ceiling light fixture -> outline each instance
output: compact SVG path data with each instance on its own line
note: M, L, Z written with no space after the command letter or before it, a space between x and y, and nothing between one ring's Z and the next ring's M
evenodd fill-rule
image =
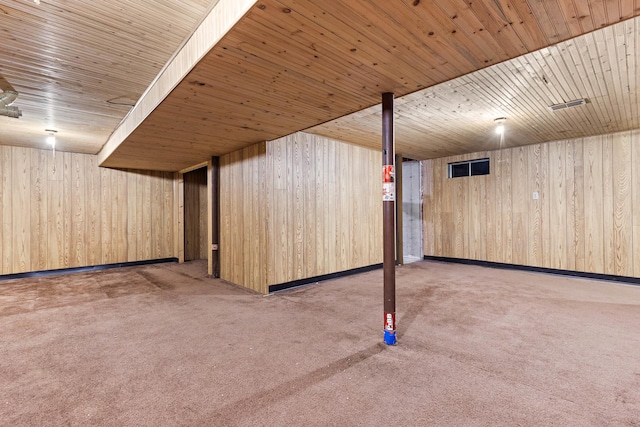
M45 129L45 132L49 132L49 136L46 138L46 142L52 147L52 153L54 161L53 164L53 172L55 173L56 169L55 160L55 152L56 136L55 136L58 131L57 130L49 129Z
M506 120L506 118L505 117L502 117L494 119L494 121L497 125L496 129L496 133L500 135L504 134L505 128L504 123Z
M46 142L50 145L55 148L56 137L55 135L57 132L57 130L47 129L44 131L49 133L49 135L46 139Z

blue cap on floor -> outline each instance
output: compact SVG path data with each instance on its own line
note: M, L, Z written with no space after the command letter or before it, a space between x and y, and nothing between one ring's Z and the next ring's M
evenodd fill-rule
M395 331L384 330L384 342L388 345L395 345L397 344L396 335Z

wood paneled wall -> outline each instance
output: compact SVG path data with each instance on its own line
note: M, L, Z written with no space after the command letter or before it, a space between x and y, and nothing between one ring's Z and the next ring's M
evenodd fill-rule
M423 162L424 184L424 246L426 255L472 259L598 273L640 277L640 156L640 130L555 142L432 160ZM490 157L491 175L448 179L446 166L451 162L484 157ZM539 198L534 201L533 192L538 192Z
M203 259L207 259L208 255L208 241L207 182L207 168L205 167L183 174L184 190L184 261Z
M305 133L297 133L274 141L256 145L221 158L221 274L224 279L266 293L269 285L287 282L379 263L382 261L382 240L381 161L380 154L376 151Z
M2 232L0 248L0 274L5 274L161 258L173 256L174 179L172 173L115 170L98 168L97 156L92 155L57 152L54 159L52 151L0 145L0 197Z
M267 178L267 188L269 217L268 236L269 245L268 258L268 283L275 284L370 265L382 262L382 231L381 152L306 133L297 133L268 143L267 148L267 171L272 172Z
M268 215L266 204L266 143L263 142L235 152L220 158L220 270L221 278L263 293L267 293L266 262L267 241L266 234Z

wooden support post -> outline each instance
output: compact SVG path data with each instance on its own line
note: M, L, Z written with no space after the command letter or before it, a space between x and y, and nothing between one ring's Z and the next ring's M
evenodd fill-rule
M396 258L395 247L396 243L395 232L395 205L394 128L394 93L382 93L382 116L383 198L383 265L384 287L384 340L387 345L393 345L397 343L396 337L395 278L395 266Z

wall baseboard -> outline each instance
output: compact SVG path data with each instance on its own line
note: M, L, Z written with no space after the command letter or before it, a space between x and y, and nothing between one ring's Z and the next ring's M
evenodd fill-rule
M380 264L376 264L328 274L316 276L278 284L269 285L268 289L268 293L272 293L289 289L310 284L342 277L358 274L382 268L383 264L381 262Z
M178 262L178 258L170 257L172 258L166 258L118 263L106 264L91 266L77 267L49 270L45 270L12 274L0 275L0 281L27 278L33 278L67 274L85 272L97 271L109 269L154 264L172 262Z
M428 260L445 262L480 266L493 268L515 270L525 271L559 275L586 278L598 280L621 282L636 285L640 285L640 278L636 277L611 275L607 274L594 273L578 271L557 269L531 266L485 261L469 259L454 258L433 256L424 255L424 260Z

